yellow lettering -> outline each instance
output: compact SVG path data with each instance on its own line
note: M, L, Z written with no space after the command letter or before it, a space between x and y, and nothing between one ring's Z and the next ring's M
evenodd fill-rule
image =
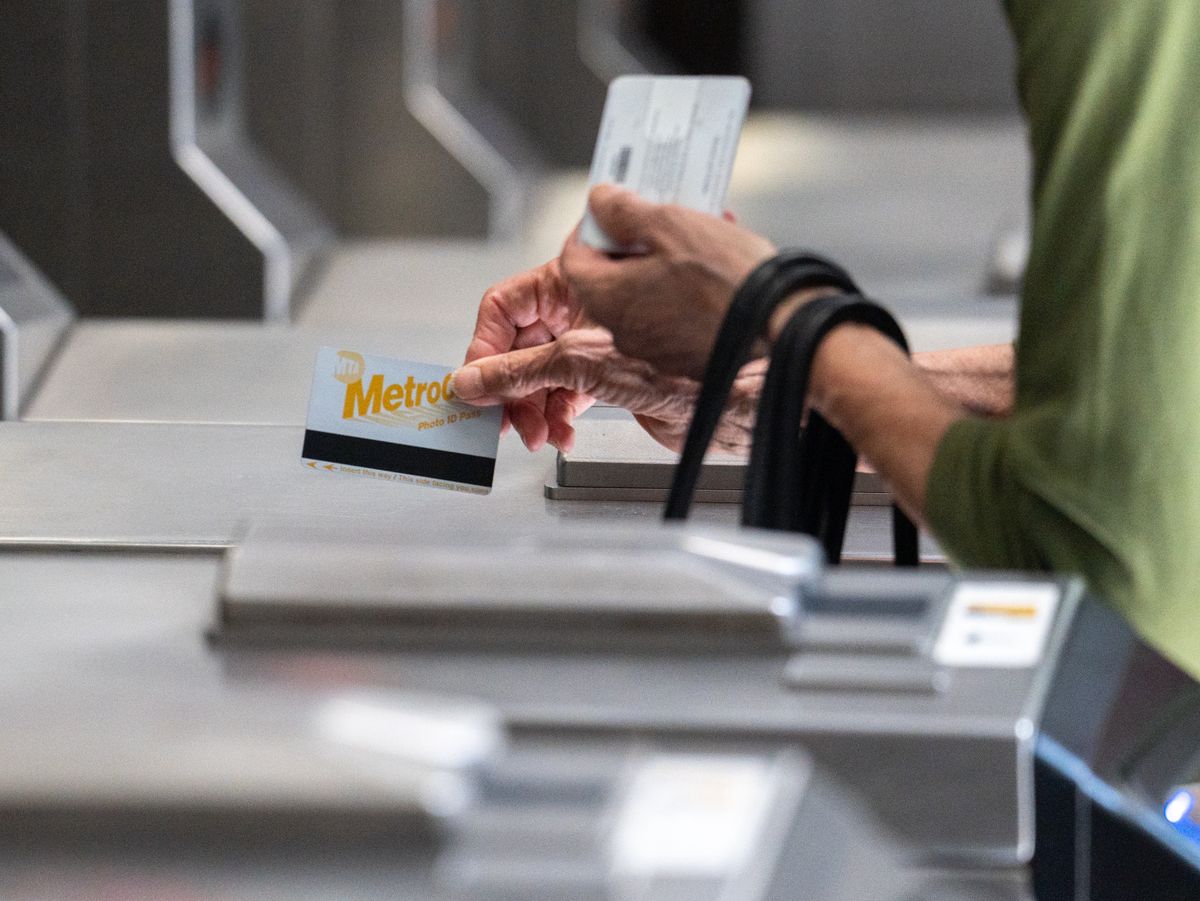
M383 389L383 374L376 374L371 379L368 389L364 392L362 379L347 386L342 418L349 419L371 413L377 414L380 412Z
M383 374L375 374L369 377L369 382L364 379L347 385L342 416L345 419L378 414L384 409L392 414L402 407L411 408L437 404L441 401L451 401L455 397L448 374L441 382L419 382L410 374L403 383L385 384Z
M403 405L403 400L404 392L402 387L396 384L393 384L387 387L383 397L383 405L389 412L393 412Z

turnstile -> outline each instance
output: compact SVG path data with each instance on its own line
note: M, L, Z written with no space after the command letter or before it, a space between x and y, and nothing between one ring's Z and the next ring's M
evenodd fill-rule
M243 652L238 666L206 649L201 633L211 616L218 561L189 555L0 554L5 630L0 635L0 710L9 726L0 737L0 890L8 897L150 897L186 893L242 899L274 893L291 898L606 899L637 897L783 901L801 887L815 901L1028 899L1022 874L924 866L803 750L712 742L695 735L658 739L552 728L515 729L506 739L488 705L458 700L452 690L430 694L378 680L371 655L293 650L284 654Z
M1085 606L1063 650L1048 698L1043 729L1037 745L1038 845L1034 873L1039 901L1117 901L1132 898L1148 901L1182 901L1200 896L1200 820L1195 811L1200 779L1200 684L1147 645L1117 613L1098 605Z
M21 548L222 549L235 542L244 524L255 518L345 521L360 518L387 522L405 518L424 520L461 516L513 522L621 520L655 522L661 518L661 504L643 501L559 502L544 499L545 484L555 468L552 448L531 455L512 433L500 443L495 488L483 498L318 471L301 466L303 427L214 424L209 422L42 421L0 425L0 494L0 547ZM890 547L891 515L886 507L858 507L846 538L846 557L883 558ZM737 511L732 504L702 504L693 515L703 522L733 522ZM292 393L293 410L299 410L301 392Z
M663 68L664 64L636 34L636 22L622 0L561 0L552 4L533 0L487 0L471 2L451 2L456 17L473 20L476 38L465 49L464 67L480 90L519 125L537 151L554 164L586 168L590 160L609 82L622 74L637 74Z
M378 522L365 529L346 523L333 530L264 525L251 531L228 560L215 633L230 672L247 681L269 680L298 651L353 655L362 678L424 691L439 689L484 698L498 707L515 730L700 737L717 746L739 748L802 745L867 798L872 808L926 860L1019 868L1033 846L1032 742L1040 716L1046 669L1072 616L1077 591L1069 586L1010 578L955 579L943 572L877 575L871 570L821 574L812 542L800 537L721 530L577 526L487 528L476 519L399 527ZM997 646L1025 640L1015 657Z
M41 377L58 351L73 319L73 312L61 296L4 235L0 232L0 420L16 420L33 398Z
M295 182L303 187L344 235L355 237L410 236L515 237L523 222L541 160L520 130L483 99L463 70L463 49L484 36L475 26L473 5L448 0L349 0L315 3L304 0L244 0L244 39L249 48L245 91L248 131Z
M0 140L0 222L34 262L84 315L140 315L285 319L298 283L328 234L318 216L247 143L241 129L240 71L235 5L225 0L146 0L121 4L49 2L9 3L0 37L0 66L6 126Z

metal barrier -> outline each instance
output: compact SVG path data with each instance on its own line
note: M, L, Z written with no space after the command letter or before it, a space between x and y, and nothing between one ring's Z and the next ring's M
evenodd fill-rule
M234 4L215 0L133 0L120 4L15 0L7 4L0 39L0 110L6 125L0 132L0 218L9 234L84 315L145 315L199 317L282 318L305 264L325 232L303 200L245 143L239 127L237 35Z
M558 164L586 166L590 159L608 85L618 75L665 68L646 46L637 40L618 0L573 0L549 3L538 0L484 0L471 6L479 37L474 46L472 65L474 80L498 106L517 122L545 159Z
M53 287L0 232L0 420L16 420L31 399L39 379L74 318L73 310Z
M459 49L477 40L471 16L456 16L447 0L366 0L314 3L304 0L244 0L247 65L245 85L247 124L254 139L321 207L342 233L354 236L430 236L509 237L519 227L536 160L516 129L495 109L483 104L459 71Z
M1057 665L1037 746L1036 780L1038 845L1033 870L1037 897L1043 901L1120 901L1186 901L1200 896L1200 818L1195 809L1200 787L1200 684L1143 641L1120 615L1097 599L1081 605L1079 616Z
M246 55L237 0L170 0L170 75L171 93L170 138L172 154L181 168L261 255L261 318L274 321L287 321L300 280L333 235L314 208L294 190L250 143L244 132L244 72Z

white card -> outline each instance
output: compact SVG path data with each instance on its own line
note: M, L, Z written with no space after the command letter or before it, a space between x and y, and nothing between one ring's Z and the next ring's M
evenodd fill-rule
M750 83L742 77L621 76L610 84L589 177L589 188L602 182L620 185L655 203L671 203L718 215L723 212L737 146L750 98ZM609 252L629 251L615 244L600 230L588 210L582 221L581 239L590 246Z
M306 466L319 472L342 472L425 486L480 493L491 491L501 423L501 407L478 408L455 399L450 384L450 368L323 346L318 353L312 386L302 459Z
M1061 594L1060 587L1052 583L983 581L959 583L955 588L933 650L934 661L945 666L968 667L1027 668L1037 664L1041 659Z
M641 765L635 774L617 814L612 837L612 868L619 877L660 877L715 878L733 876L745 866L757 845L778 789L767 761L752 757L658 754Z

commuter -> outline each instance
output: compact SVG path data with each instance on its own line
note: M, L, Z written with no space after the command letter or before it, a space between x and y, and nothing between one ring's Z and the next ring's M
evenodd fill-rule
M1166 656L1200 677L1200 263L1200 4L1192 0L1007 0L1019 52L1020 92L1034 161L1033 238L1016 345L920 356L913 364L880 335L849 324L832 331L817 353L809 399L886 479L900 503L931 530L959 565L1079 573ZM645 249L645 255L611 258L569 238L559 259L486 292L465 366L454 377L459 396L483 403L506 399L508 417L529 447L571 446L571 420L596 399L625 404L662 443L678 448L714 334L736 288L756 264L776 252L769 241L716 216L646 203L628 192L602 185L588 198L592 212L610 236ZM725 448L744 448L762 361L745 369L719 438ZM766 353L787 316L781 309L762 337ZM791 310L817 294L819 289L792 297Z

